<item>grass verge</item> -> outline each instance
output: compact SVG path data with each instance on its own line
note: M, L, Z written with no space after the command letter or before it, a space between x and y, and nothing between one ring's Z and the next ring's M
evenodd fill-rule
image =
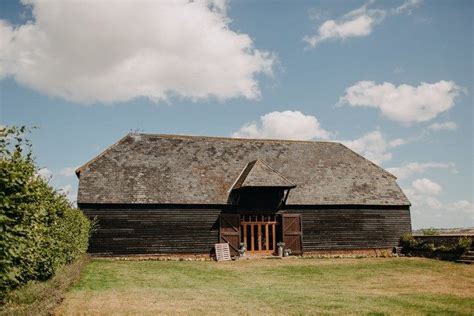
M35 281L30 282L20 288L15 290L8 294L3 305L0 308L0 315L50 315L54 309L64 298L66 291L80 278L81 270L90 260L87 254L83 256L71 264L63 267L57 271L54 277L49 280L43 282Z
M86 266L80 280L68 292L64 301L54 312L60 315L81 314L103 315L118 314L148 315L157 314L295 314L387 314L404 315L445 314L474 315L474 266L420 258L365 258L361 259L334 259L244 260L235 262L135 261L94 260Z

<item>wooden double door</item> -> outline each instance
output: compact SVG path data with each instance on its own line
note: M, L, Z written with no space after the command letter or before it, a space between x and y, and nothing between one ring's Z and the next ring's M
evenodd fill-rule
M303 235L302 226L302 219L300 214L285 214L261 215L225 214L221 214L220 221L220 242L228 242L233 255L237 255L241 242L250 254L268 254L266 255L276 254L277 250L277 244L284 241L286 249L291 249L292 254L302 254L303 250L302 239Z
M277 249L276 243L277 243L277 215L240 215L240 231L241 233L240 240L244 245L248 252L257 254L273 254Z

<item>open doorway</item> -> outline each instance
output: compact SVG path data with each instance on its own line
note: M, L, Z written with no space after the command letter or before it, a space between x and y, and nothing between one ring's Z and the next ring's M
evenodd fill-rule
M221 214L220 219L220 242L224 242L229 243L230 249L232 255L237 255L241 242L244 246L249 254L256 254L269 255L276 254L277 250L277 244L284 241L286 249L291 249L291 253L299 255L303 253L303 248L302 239L303 235L302 228L302 218L300 214L268 214L264 215L248 214L237 214Z
M276 244L277 220L276 215L241 215L240 219L241 239L241 243L243 243L246 248L248 253L253 254L274 254L276 250Z

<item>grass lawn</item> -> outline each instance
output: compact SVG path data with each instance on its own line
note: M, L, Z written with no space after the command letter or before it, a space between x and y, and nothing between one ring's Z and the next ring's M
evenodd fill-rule
M360 259L298 259L278 260L264 259L229 262L151 261L117 261L102 259L94 259L83 270L80 281L66 294L66 298L56 310L57 314L154 314L158 313L173 314L179 313L188 314L261 314L265 313L278 314L420 314L433 313L474 315L474 266L419 258L364 258Z

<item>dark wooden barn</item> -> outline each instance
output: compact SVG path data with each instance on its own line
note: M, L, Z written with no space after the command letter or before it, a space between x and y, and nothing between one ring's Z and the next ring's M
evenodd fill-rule
M401 235L411 231L410 203L398 185L394 176L341 144L333 142L241 139L169 135L129 134L75 172L79 178L78 205L89 217L98 219L99 228L91 239L89 252L112 254L209 254L216 242L228 242L234 254L242 241L250 253L274 254L278 242L283 241L293 253L335 250L390 249L397 246Z

